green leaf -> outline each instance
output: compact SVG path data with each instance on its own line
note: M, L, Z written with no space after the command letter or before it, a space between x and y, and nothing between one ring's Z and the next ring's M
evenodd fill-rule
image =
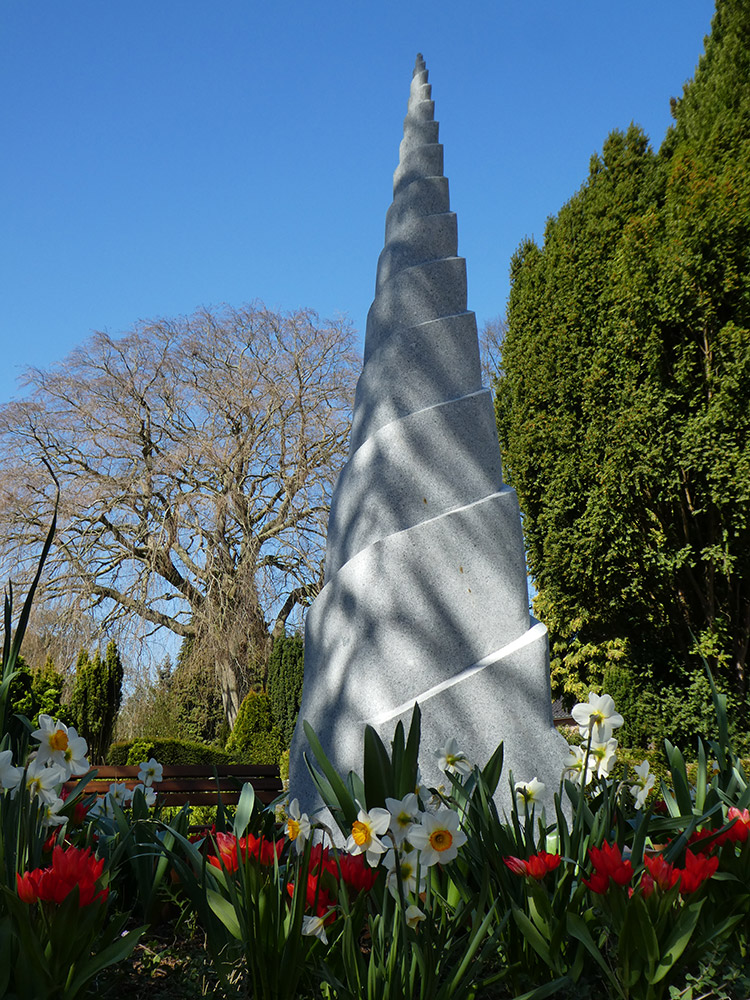
M693 804L690 789L690 784L684 759L680 751L665 739L665 746L669 760L674 789L674 794L681 813L690 815L693 811Z
M391 762L384 744L372 726L366 725L364 733L364 775L365 791L367 799L366 808L384 807L386 797L396 790L394 786Z
M595 943L583 919L577 914L569 912L567 916L567 923L570 934L582 944L604 973L618 995L623 998L625 997L623 990Z
M244 784L239 799L236 809L235 817L233 825L233 832L236 837L240 837L244 836L255 808L256 798L254 787L249 782Z
M548 944L531 921L526 914L515 905L513 905L512 914L514 920L528 942L550 969L555 967L555 963L550 953Z
M660 957L658 941L643 897L636 892L629 901L625 911L625 916L619 936L618 954L626 972L625 977L629 985L633 985L642 977L644 968L652 971L656 966Z
M406 743L401 774L396 776L399 783L399 798L403 798L407 794L415 790L421 732L421 713L418 703L415 702Z
M345 784L328 759L313 729L307 721L303 719L303 728L312 751L330 787L331 800L324 799L325 805L337 807L350 827L356 819L358 811L356 804L351 796L347 791ZM316 774L305 754L305 761L315 782ZM323 794L322 788L318 785L319 791Z
M214 890L207 888L206 894L210 908L224 925L233 937L239 940L243 939L236 911L233 905L226 899Z
M4 658L4 669L13 669L19 653L30 615L34 597L42 572L47 557L51 547L56 528L57 514L59 499L59 487L58 485L52 521L42 549L34 578L25 600L17 625L15 635L8 654ZM9 635L9 622L10 614L9 603L6 599L6 643Z
M650 983L654 984L660 981L666 975L683 953L695 929L701 909L705 900L702 900L683 909L672 932L666 942L662 950L663 954L653 974L649 979Z
M554 980L521 995L517 995L513 1000L545 1000L545 998L553 996L564 986L571 985L571 979L566 976Z
M501 742L498 746L481 772L483 780L488 789L490 796L494 796L498 784L501 776L504 760L504 744Z
M130 955L141 937L147 928L147 924L134 929L119 937L105 948L91 957L85 964L66 991L65 996L72 998L94 977L110 965L122 961Z

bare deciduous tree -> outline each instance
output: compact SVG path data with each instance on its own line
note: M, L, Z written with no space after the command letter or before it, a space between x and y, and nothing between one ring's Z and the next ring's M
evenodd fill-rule
M504 319L498 316L485 322L484 326L479 333L480 357L485 385L490 386L494 385L494 381L500 375L502 364L502 345L506 330L506 324Z
M58 530L48 562L46 597L59 608L96 607L106 623L127 615L195 640L195 646L214 659L227 717L232 723L249 680L248 663L265 664L270 633L279 632L294 608L309 602L320 587L320 568L331 489L344 458L351 402L358 362L347 322L321 323L311 310L282 315L255 304L240 309L204 310L187 319L143 323L119 340L100 332L50 371L27 371L28 397L0 408L3 475L0 490L2 536L14 558L14 577L33 560L50 519L54 488L45 464L55 473L61 488Z

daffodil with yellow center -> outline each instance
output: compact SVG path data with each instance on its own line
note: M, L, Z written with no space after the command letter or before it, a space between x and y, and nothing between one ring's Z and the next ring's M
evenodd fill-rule
M298 799L295 798L290 804L287 814L286 827L287 838L294 843L297 854L301 854L304 849L305 844L311 834L311 825L308 816L300 812Z
M346 845L346 850L351 854L359 854L364 853L369 864L374 867L378 864L380 857L388 848L390 842L383 842L380 838L386 834L391 821L391 815L388 810L377 807L368 812L363 809L359 809L358 816L352 826L352 830Z

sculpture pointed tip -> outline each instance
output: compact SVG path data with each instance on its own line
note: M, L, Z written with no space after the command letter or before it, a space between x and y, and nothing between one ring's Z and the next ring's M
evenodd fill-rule
M422 53L418 52L416 57L414 70L412 74L416 76L420 72L426 70L426 65Z

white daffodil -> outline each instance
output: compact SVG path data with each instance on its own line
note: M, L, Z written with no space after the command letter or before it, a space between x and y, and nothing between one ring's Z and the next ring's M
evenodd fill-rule
M377 807L372 809L369 813L362 809L359 810L358 817L352 827L352 832L347 841L346 850L351 854L358 854L365 853L368 863L373 867L377 866L381 855L386 852L391 843L386 839L384 843L380 838L386 834L391 820L391 814L385 809Z
M412 893L416 895L425 891L425 876L426 866L421 866L419 873L419 883L417 879L417 850L406 852L390 849L383 858L383 863L388 873L386 879L386 885L394 898L398 898L399 891L398 887L399 879L399 873L404 893Z
M590 750L590 757L593 758L593 764L597 769L597 775L600 779L609 777L611 769L614 767L617 761L616 752L618 741L614 738L610 738L606 742L598 743L592 742Z
M91 819L101 818L108 819L114 818L114 812L112 804L112 800L108 794L97 798L89 810L88 815Z
M386 806L390 814L390 831L395 844L400 845L407 838L408 832L416 818L419 811L419 802L415 793L409 793L401 799L386 798Z
M422 783L421 772L419 768L417 768L415 788L414 787L414 792L422 803L424 807L430 799L432 794L427 786Z
M458 750L456 738L451 737L443 748L435 752L435 755L438 759L438 766L443 771L468 776L471 772L472 766L464 754Z
M300 812L298 799L294 798L290 803L287 815L286 826L286 833L289 840L294 842L296 852L298 855L302 853L306 842L310 838L312 827L307 814Z
M60 798L55 798L51 803L41 799L40 806L40 812L43 826L47 828L64 825L68 820L67 816L59 814L59 810L65 805L64 800Z
M131 798L134 797L136 792L141 792L145 798L146 804L150 809L156 804L157 794L154 788L141 783L134 786L131 794Z
M302 935L307 936L317 936L324 944L328 945L324 922L325 917L307 915L303 916L302 925Z
M157 762L154 758L150 758L147 762L140 762L139 767L138 781L149 787L154 783L158 783L162 781L163 773L163 765Z
M641 764L635 766L634 768L636 775L636 783L629 788L635 799L635 808L639 810L643 807L648 796L655 783L655 776L651 774L648 760L644 760Z
M8 790L13 791L19 786L23 777L23 769L12 765L12 750L0 751L0 791Z
M32 737L41 743L37 754L38 758L49 765L57 765L64 774L64 781L72 775L80 775L89 771L89 764L86 758L88 748L86 740L78 735L75 728L70 727L46 714L42 714L39 718L40 728L32 733Z
M409 834L409 841L420 853L420 865L426 868L438 863L447 863L457 856L458 850L467 840L466 834L459 829L459 817L453 810L443 807L433 814L425 813L420 816L420 823L414 824Z
M64 773L56 766L47 766L40 757L34 757L27 766L26 773L26 787L32 797L39 797L43 802L52 803L57 797L57 791L64 779Z
M612 730L623 725L624 721L623 717L616 711L613 699L608 694L598 695L594 692L590 692L588 702L576 704L572 710L572 716L578 725L581 736L587 738L591 732L593 741L597 743L606 743L612 735Z
M586 751L584 747L576 746L569 746L570 753L563 771L563 775L568 778L576 784L584 786L588 784L593 777L596 765L593 755L590 753L586 762ZM584 778L584 762L586 765Z
M113 803L117 803L122 809L126 808L132 798L133 792L127 786L126 782L114 782L110 784L107 795Z
M90 769L90 765L87 759L88 748L86 740L78 735L74 727L69 727L67 731L68 745L62 753L62 760L55 761L65 773L65 780L71 777L86 774Z
M413 929L417 929L420 922L426 919L425 915L416 905L412 904L407 907L404 914L406 919L407 925Z
M520 805L528 804L533 805L540 801L546 786L536 776L529 782L516 782L514 787L516 796Z

